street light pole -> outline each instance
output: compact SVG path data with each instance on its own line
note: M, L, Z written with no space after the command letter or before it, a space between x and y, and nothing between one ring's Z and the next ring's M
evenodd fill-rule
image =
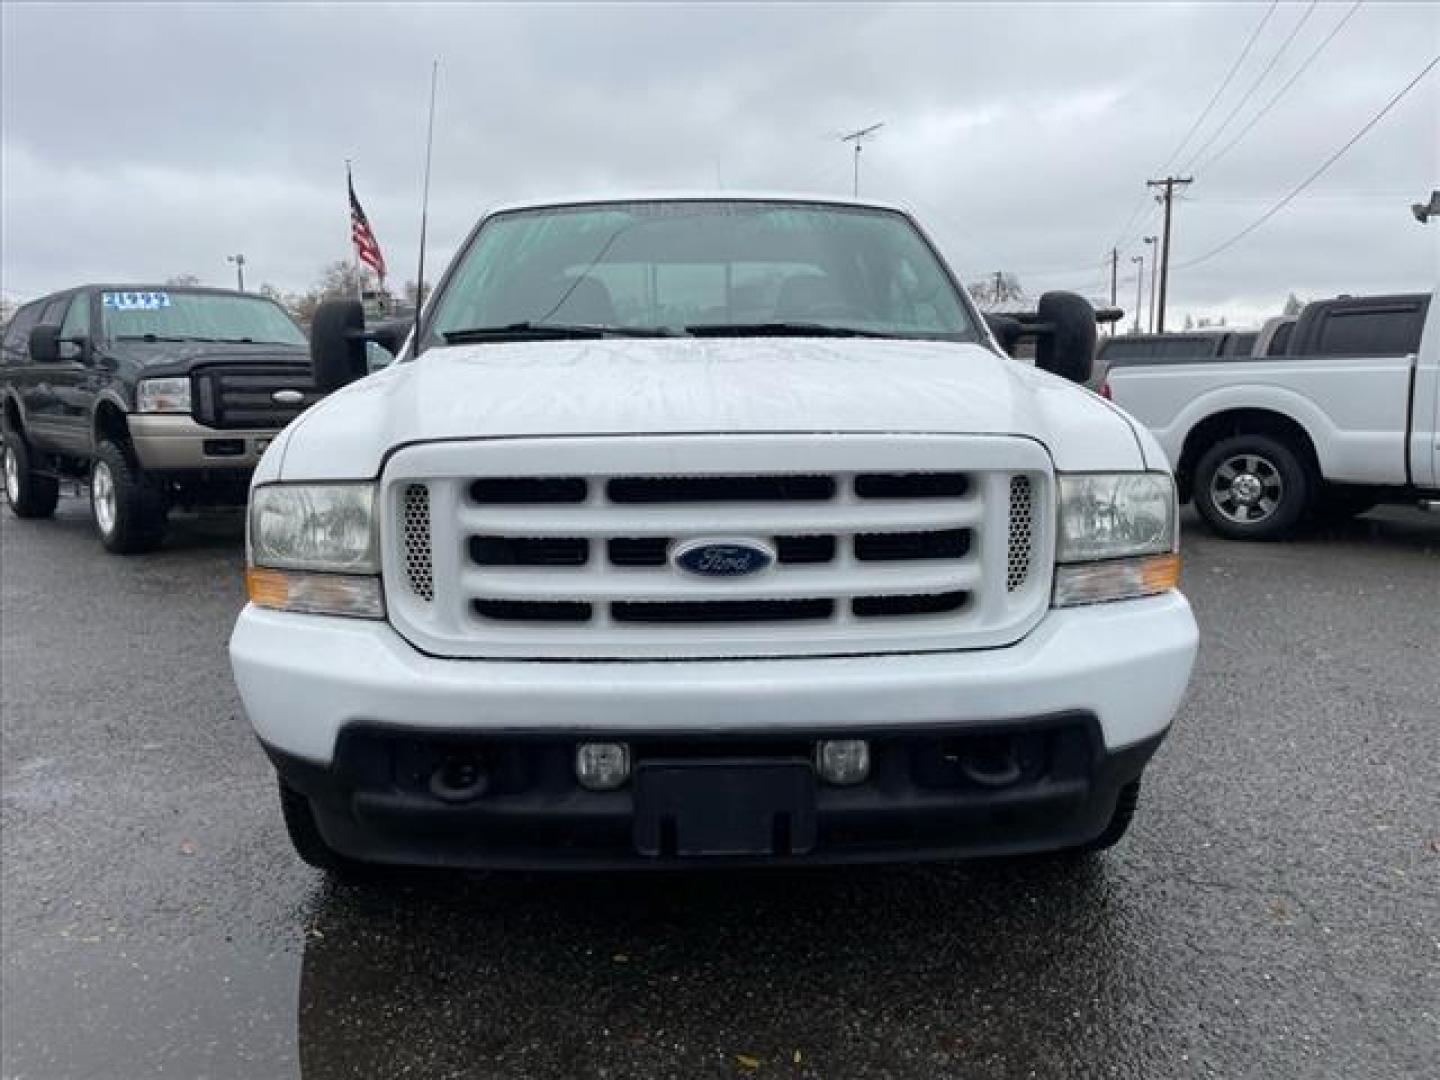
M226 262L236 265L237 281L237 290L243 292L245 288L244 283L244 275L245 257L242 252L235 254L226 256Z
M1141 313L1143 305L1143 295L1144 269L1145 258L1143 254L1131 256L1131 263L1138 264L1137 275L1137 296L1135 314L1133 325L1133 332L1137 334L1141 332Z
M1158 236L1149 236L1143 238L1145 244L1151 246L1151 265L1150 298L1148 326L1151 333L1156 333L1156 276L1159 264L1154 247L1158 242Z

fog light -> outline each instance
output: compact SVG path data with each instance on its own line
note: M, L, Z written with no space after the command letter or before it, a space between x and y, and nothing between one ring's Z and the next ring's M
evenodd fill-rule
M861 783L868 777L870 764L869 743L864 740L829 740L819 742L816 751L816 766L824 780L831 784L843 786Z
M577 747L575 768L577 779L581 786L593 791L605 791L617 789L628 781L630 770L630 755L628 746L623 743L582 743Z

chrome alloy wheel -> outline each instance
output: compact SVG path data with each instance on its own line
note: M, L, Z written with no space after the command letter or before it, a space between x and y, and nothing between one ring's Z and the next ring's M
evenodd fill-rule
M8 501L13 505L19 501L20 493L19 462L9 446L5 445L0 453L3 453L4 490Z
M1280 505L1285 493L1284 481L1277 466L1265 457L1252 453L1244 453L1227 458L1214 473L1210 486L1210 498L1216 510L1230 521L1244 525L1258 524L1272 516Z
M114 530L117 516L117 499L113 474L108 464L103 461L97 461L92 470L90 487L92 505L96 523L102 535L109 537Z

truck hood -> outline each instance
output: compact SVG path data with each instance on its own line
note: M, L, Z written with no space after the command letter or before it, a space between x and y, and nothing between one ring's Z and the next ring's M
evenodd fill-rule
M204 342L151 342L127 340L107 343L104 352L115 359L144 368L146 375L184 374L196 368L210 364L241 364L254 363L294 365L309 372L310 362L306 347L275 343Z
M442 439L646 434L819 432L1019 435L1035 438L1048 448L1058 470L1144 469L1145 461L1136 435L1125 414L1085 389L974 344L876 339L747 338L743 339L615 339L489 344L433 348L415 362L395 365L336 392L292 423L267 456L256 479L360 479L378 476L387 452L400 445Z

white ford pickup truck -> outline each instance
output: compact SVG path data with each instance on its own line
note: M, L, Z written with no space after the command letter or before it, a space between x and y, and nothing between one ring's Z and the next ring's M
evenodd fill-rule
M261 460L251 493L246 606L231 637L232 666L248 716L279 774L282 810L296 849L308 863L341 872L368 864L585 868L945 858L1113 845L1132 820L1142 771L1168 729L1191 674L1198 629L1181 594L1174 482L1157 442L1110 403L1083 388L1095 342L1094 313L1080 297L1049 293L1030 317L987 325L913 219L899 209L862 202L725 195L523 205L488 214L464 243L402 349L393 325L366 329L358 303L334 302L317 313L311 349L320 385L341 388L286 428ZM362 378L371 341L401 353L390 368ZM1005 355L1018 339L1035 341L1038 371Z
M1310 303L1301 312L1282 355L1192 357L1160 348L1140 349L1112 359L1104 391L1154 433L1174 464L1182 500L1192 498L1201 517L1217 532L1233 539L1265 540L1286 537L1307 515L1354 515L1382 502L1419 502L1432 508L1440 497L1440 308L1427 293L1389 296L1343 297Z

